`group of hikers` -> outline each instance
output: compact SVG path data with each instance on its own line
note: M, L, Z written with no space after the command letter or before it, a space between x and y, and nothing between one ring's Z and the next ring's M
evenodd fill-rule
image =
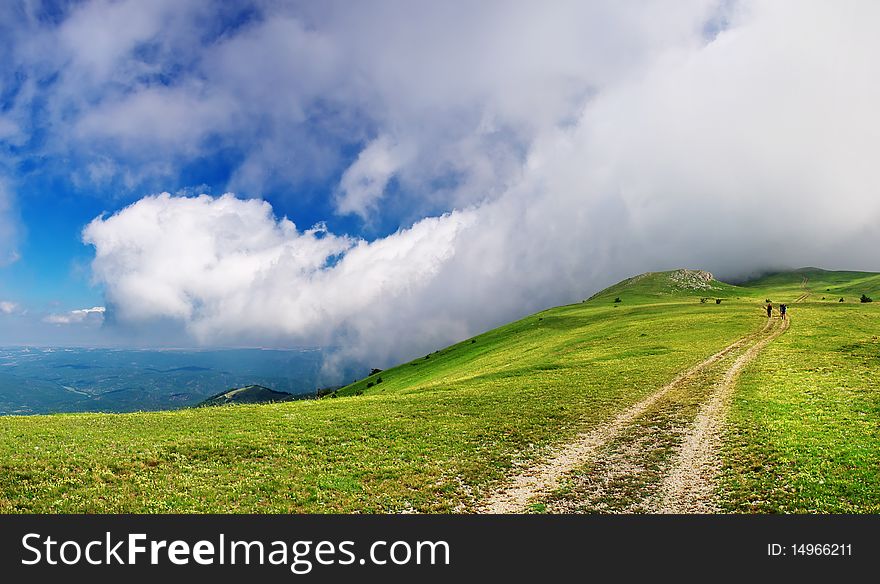
M779 307L780 318L784 319L786 318L787 304L780 304ZM772 302L767 302L766 309L768 318L772 318Z

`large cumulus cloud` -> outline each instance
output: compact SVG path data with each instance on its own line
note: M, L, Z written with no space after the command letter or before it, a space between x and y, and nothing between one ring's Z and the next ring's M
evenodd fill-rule
M120 322L145 322L161 317L183 322L194 336L207 343L303 343L329 345L343 340L368 341L383 337L387 346L396 348L401 339L393 335L403 330L408 313L389 311L393 305L419 302L425 290L455 253L456 237L473 223L472 212L455 212L441 217L424 219L410 228L373 242L330 234L320 225L301 231L288 219L275 219L268 203L225 196L173 197L167 194L147 197L109 217L96 218L84 231L84 241L96 247L93 274L106 288L107 299Z

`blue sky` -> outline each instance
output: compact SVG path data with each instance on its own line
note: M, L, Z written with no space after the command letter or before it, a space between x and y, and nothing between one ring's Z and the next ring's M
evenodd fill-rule
M869 24L879 11L876 3L773 2L729 1L643 2L638 9L615 2L377 2L373 3L179 0L48 2L20 0L0 8L0 343L241 346L334 346L337 360L387 365L548 306L577 300L612 282L645 270L692 266L733 278L768 269L817 264L830 268L880 269L874 250L880 239L873 154L880 126L875 106L880 93L871 56L880 49ZM767 208L786 209L783 221Z

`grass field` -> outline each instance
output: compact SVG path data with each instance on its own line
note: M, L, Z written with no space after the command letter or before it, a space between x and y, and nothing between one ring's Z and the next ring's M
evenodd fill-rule
M652 274L577 304L547 310L362 380L322 400L134 414L79 414L0 418L0 512L468 512L518 465L539 458L551 447L601 423L732 341L763 326L762 300L793 300L806 274L813 294L792 310L793 325L744 375L732 409L724 482L726 508L737 511L878 511L878 343L880 303L858 304L859 293L880 294L880 278L869 274L828 275L818 271L783 275L740 287L717 284L709 290L669 281L669 274Z

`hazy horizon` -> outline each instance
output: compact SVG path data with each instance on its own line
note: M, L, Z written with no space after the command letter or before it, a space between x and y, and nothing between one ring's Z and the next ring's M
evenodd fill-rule
M65 412L128 412L175 409L195 406L207 398L229 389L251 385L260 385L295 395L313 395L318 388L325 387L321 375L322 353L314 350L218 349L189 350L58 347L0 347L0 415L17 414L43 414ZM370 371L348 369L342 375L348 382Z

